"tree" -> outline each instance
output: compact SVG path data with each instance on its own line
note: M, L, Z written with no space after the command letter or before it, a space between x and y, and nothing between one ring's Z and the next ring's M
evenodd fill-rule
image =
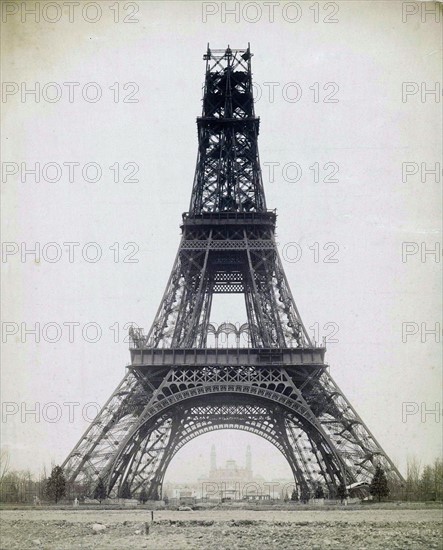
M315 490L315 498L318 499L324 498L324 492L323 487L319 484L318 484Z
M296 489L294 488L291 495L291 501L298 501L298 494Z
M414 456L408 456L407 461L407 468L406 491L406 500L415 500L419 499L420 487L421 462Z
M443 500L443 461L439 458L435 460L433 465L426 465L422 468L421 463L414 457L408 457L407 466L406 499L411 500Z
M433 468L434 478L434 482L435 496L436 500L441 501L443 498L443 462L441 458L437 458L434 462Z
M288 502L289 500L289 496L287 490L284 497L284 502Z
M120 491L120 495L119 493L120 498L126 499L130 499L132 498L131 491L129 485L127 481L125 481Z
M18 480L16 472L10 472L5 475L0 485L0 498L1 502L20 502L19 493Z
M139 499L142 504L146 504L145 503L148 499L148 495L146 490L145 487L143 487L139 495Z
M55 466L52 470L51 474L46 483L46 494L50 499L54 499L57 504L58 500L64 496L66 491L66 482L62 468L59 466Z
M384 471L380 465L378 465L370 485L370 494L377 497L379 503L382 497L388 496L390 492L389 489L386 475Z
M426 501L427 500L436 500L436 495L434 479L434 470L432 466L428 465L424 467L422 475L420 479L420 491L421 499Z
M348 492L344 483L342 483L338 486L337 491L337 495L339 499L340 497L341 504L348 496Z
M99 478L98 482L95 488L93 496L94 499L99 500L99 501L101 505L102 500L106 499L107 495L107 492L106 487L102 479L103 478Z
M0 453L0 484L1 484L4 478L5 478L9 471L9 466L10 460L9 453L8 449L2 449Z
M303 504L307 504L309 502L310 496L310 491L308 486L302 486L300 495L300 499Z

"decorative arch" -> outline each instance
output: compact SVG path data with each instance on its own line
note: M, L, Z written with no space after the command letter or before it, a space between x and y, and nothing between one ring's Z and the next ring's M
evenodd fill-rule
M239 326L229 322L225 322L217 326L211 322L205 327L199 324L199 331L204 329L207 334L214 337L214 344L215 348L224 348L229 347L229 336L234 334L236 347L241 347L243 348L252 346L252 341L254 336L258 336L259 332L258 327L250 323L244 323ZM220 337L222 337L226 335L226 340L225 345L220 344Z
M136 489L143 485L148 485L151 498L157 498L167 468L174 454L173 449L181 448L186 442L215 426L223 426L252 431L270 441L280 450L287 460L297 483L308 494L311 486L320 480L328 487L335 487L344 477L342 464L334 456L333 450L324 434L301 401L276 391L254 386L238 384L234 387L221 385L199 386L180 391L164 397L142 415L143 421L137 425L122 443L108 476L108 489L117 493L124 483L128 483ZM267 426L250 423L243 415L218 419L210 407L237 407L246 404L260 406L273 421ZM196 422L195 414L188 412L194 408L206 408L209 417L205 423ZM303 453L299 447L299 440L305 434ZM312 466L306 458L307 448L312 456ZM320 464L319 471L312 468L315 463Z
M194 429L189 437L181 439L169 457L165 464L160 481L160 487L162 488L164 483L164 479L168 469L173 459L179 451L195 439L197 439L207 433L226 430L235 430L248 432L258 436L269 442L285 459L291 470L293 477L293 483L300 489L304 484L303 472L299 469L294 469L294 465L284 448L275 437L268 436L270 435L258 427L251 427L243 425L239 423L232 423L229 421L223 424L210 424ZM141 482L138 486L134 486L135 491L141 488Z

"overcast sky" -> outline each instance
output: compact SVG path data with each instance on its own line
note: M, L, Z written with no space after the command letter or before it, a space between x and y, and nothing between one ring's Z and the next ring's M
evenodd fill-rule
M96 23L93 9L75 12L72 24L66 7L58 22L56 12L42 12L39 23L12 12L3 26L3 80L11 83L2 104L4 127L2 142L4 172L14 172L15 163L48 165L37 182L32 174L3 174L3 241L12 243L3 259L3 329L15 335L3 334L2 371L2 445L10 449L13 468L38 471L43 464L62 463L97 410L87 403L103 404L121 379L129 359L123 326L130 321L149 329L165 287L179 243L181 214L188 208L197 152L196 116L200 115L205 46L243 48L250 42L257 95L256 112L261 118L259 144L268 208L277 208L277 238L292 291L307 328L322 337L339 328L326 354L331 374L391 458L405 471L406 456L415 454L428 463L441 453L441 417L419 414L442 403L440 348L433 335L422 335L422 328L432 329L439 320L441 301L438 281L441 265L429 254L421 262L420 249L440 243L440 184L430 174L421 182L421 162L429 169L441 158L441 106L431 94L419 95L441 80L441 28L431 13L423 23L419 14L402 14L402 2L344 2L321 4L306 2L276 4L273 19L262 5L262 14L242 3L239 19L222 13L222 3L178 2L137 2L138 13L110 10L115 2L99 2L103 12ZM177 454L166 477L187 480L207 472L211 444L216 444L221 462L231 457L243 464L246 444L252 444L254 471L268 477L289 476L289 468L278 451L257 436L219 431L193 440ZM233 299L218 307L218 321L242 321L244 315ZM94 162L103 170L100 182L84 181L81 168ZM31 248L40 243L40 258L19 259L24 246ZM34 87L40 82L39 102L20 92ZM40 342L23 332L40 322ZM96 246L83 247L93 241L100 246L102 258L93 264ZM80 162L70 183L67 163ZM78 242L70 262L65 242ZM40 403L39 422L25 411L33 408ZM72 423L68 413L68 402L78 403ZM66 323L78 323L71 343ZM94 344L94 324L100 325L102 337ZM402 245L407 241L411 254L402 260ZM56 402L63 417L51 424L58 411L48 403ZM403 162L409 163L410 177L402 178ZM402 342L402 323L413 333ZM410 82L408 95L402 99L402 82ZM336 182L322 181L337 168ZM59 261L51 263L59 245L63 252ZM103 95L97 102L84 100L93 98L98 89ZM95 179L92 164L85 177ZM64 168L61 177L57 180L56 166ZM303 171L297 182L296 163ZM320 182L313 181L318 165ZM133 166L140 167L129 182ZM123 23L124 17L140 21Z

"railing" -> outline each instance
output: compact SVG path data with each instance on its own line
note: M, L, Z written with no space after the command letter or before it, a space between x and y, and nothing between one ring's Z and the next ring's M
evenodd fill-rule
M192 222L198 221L202 222L219 220L228 221L263 221L270 220L275 222L276 218L276 209L271 210L269 209L264 211L244 212L235 211L217 212L204 212L197 214L191 214L188 212L183 213L182 217L184 224L192 220Z
M258 328L254 325L247 323L242 324L226 322L216 326L216 324L210 323L207 328L205 348L210 350L237 349L254 348L250 333L258 335ZM130 349L151 349L148 345L148 339L144 332L143 328L137 327L130 327L129 331L130 343ZM296 340L287 336L287 349L296 349L300 348ZM314 341L314 345L306 349L326 349L325 338L324 338L321 346ZM198 326L198 333L200 333L202 327Z
M226 348L222 349L198 348L144 348L140 349L131 349L131 367L138 367L183 366L190 367L225 366L240 367L251 366L258 367L281 366L292 366L309 367L317 369L325 367L324 358L325 348Z

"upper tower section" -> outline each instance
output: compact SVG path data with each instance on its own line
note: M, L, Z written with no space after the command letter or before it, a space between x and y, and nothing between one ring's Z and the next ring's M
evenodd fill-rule
M255 116L254 109L251 66L251 53L249 47L245 50L236 49L212 50L208 47L207 52L204 56L206 67L202 116L197 118L198 136L198 157L189 212L188 217L198 216L205 213L266 212L266 206L260 167L257 139L259 131L259 118Z

